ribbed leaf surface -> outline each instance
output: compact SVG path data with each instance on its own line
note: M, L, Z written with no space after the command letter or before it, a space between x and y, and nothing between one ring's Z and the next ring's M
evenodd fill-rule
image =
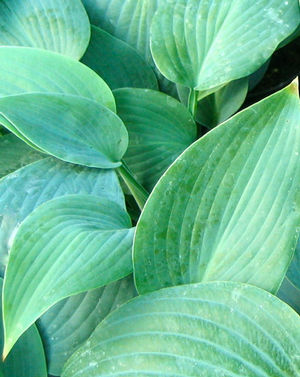
M97 27L92 26L90 43L86 52L82 59L82 62L91 68L101 76L112 89L127 87L158 89L157 80L153 70L137 52L128 44Z
M0 0L0 45L11 46L24 46L41 48L58 52L76 59L80 59L84 52L88 44L90 36L90 27L88 18L80 0Z
M72 295L105 285L130 274L132 270L131 251L134 228L131 228L130 218L122 207L109 200L89 195L69 195L48 201L40 206L23 221L14 239L10 252L4 282L3 313L5 333L5 341L4 352L6 356L21 334L49 308L62 299Z
M228 1L220 0L170 0L163 3L159 8L153 19L151 30L151 50L155 63L164 76L170 80L190 88L194 88L201 91L213 88L248 75L254 72L272 55L279 43L292 33L298 25L300 20L299 1L295 0L284 1L280 0L263 0L251 2L247 0L232 0Z
M50 157L27 166L7 176L0 181L0 272L3 277L5 267L7 263L8 251L11 246L15 235L20 224L34 209L43 203L56 197L72 194L90 194L95 196L104 197L116 203L125 208L123 195L115 172L111 170L104 170L81 167L61 162Z
M94 100L115 111L115 103L111 91L105 82L94 72L84 65L68 57L48 51L23 47L0 47L0 97L25 93L37 92L50 93L59 93L75 95L88 98Z
M115 90L114 93L117 105L117 113L123 121L129 133L129 146L124 158L129 167L139 180L147 189L151 190L160 177L164 172L179 155L186 148L195 140L197 131L195 123L191 115L185 107L175 99L164 94L156 91L144 89L131 89L125 89Z
M146 204L137 226L134 249L135 278L139 292L151 291L162 287L186 283L213 280L229 280L247 282L273 292L279 288L292 257L298 237L297 228L300 223L300 210L297 195L299 190L300 174L299 154L300 150L300 107L297 86L293 84L283 90L248 108L213 130L196 142L179 157L159 181Z
M66 363L62 377L87 377L122 376L197 377L201 376L218 377L222 376L231 377L298 377L300 370L300 318L292 309L275 297L256 287L230 282L217 282L216 283L189 285L165 289L134 299L113 313L99 325L88 341Z
M121 120L111 111L102 105L83 97L60 94L30 93L0 98L0 122L8 129L30 145L38 150L52 155L65 161L92 167L107 168L113 168L121 165L120 161L127 148L128 136L126 129Z
M45 346L48 362L48 369L51 374L60 376L64 364L74 351L85 342L97 326L108 314L119 306L135 296L136 292L133 281L132 274L128 277L103 287L76 295L63 300L57 304L41 317L38 323Z

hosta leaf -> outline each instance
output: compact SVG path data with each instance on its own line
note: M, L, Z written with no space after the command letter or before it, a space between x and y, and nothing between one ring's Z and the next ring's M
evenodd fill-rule
M47 373L46 362L43 347L40 336L34 324L21 337L16 344L10 355L6 358L5 362L0 362L0 377L47 377ZM4 338L3 336L2 309L0 305L0 348L3 349ZM0 278L0 290L2 291L3 280Z
M300 241L299 239L295 253L294 257L290 265L286 276L278 292L278 297L285 301L291 306L300 314Z
M121 120L110 110L98 103L82 97L60 94L31 93L0 98L0 122L7 128L37 150L45 152L65 161L87 166L103 168L113 168L121 165L120 161L127 148L128 136L126 129Z
M124 158L129 167L139 180L147 189L151 190L159 178L176 157L195 140L197 131L195 123L191 115L186 108L175 99L164 94L156 91L144 89L134 89L131 88L115 90L114 93L117 105L117 113L123 121L129 133L129 146Z
M298 26L300 17L299 1L265 0L253 2L250 6L248 0L234 0L230 1L216 0L169 0L160 6L153 19L151 30L151 49L156 65L165 77L184 86L203 91L248 75L256 70L272 55L279 43L289 35Z
M196 116L198 122L204 125L209 128L212 128L221 123L227 119L232 115L240 108L244 101L247 95L248 89L248 78L244 78L237 80L233 81L223 87L214 93L202 99L198 104L197 112Z
M0 97L11 95L34 92L57 93L61 93L75 95L95 100L115 111L115 102L111 91L105 82L94 72L84 65L68 57L48 51L23 47L0 47ZM39 67L36 70L37 62Z
M230 280L247 282L273 292L279 287L292 257L297 242L297 228L300 222L300 211L299 204L296 200L300 179L300 165L299 161L300 145L300 108L297 85L292 85L241 112L197 141L180 156L162 177L149 198L137 226L134 249L135 276L137 287L140 293L154 290L166 286L195 282L215 280Z
M41 159L46 156L37 152L26 144L13 134L7 134L0 137L0 163L1 161L0 170L0 178L30 163Z
M100 324L87 342L66 363L62 377L77 377L126 376L197 377L201 376L218 377L222 376L231 377L265 377L269 376L288 377L298 377L300 369L299 357L300 353L300 318L294 311L278 299L264 291L255 287L233 282L218 282L214 283L189 285L165 289L137 298L126 304L112 314Z
M22 333L49 308L62 299L75 294L105 285L128 275L132 272L131 251L133 232L129 217L123 208L110 200L86 195L70 195L51 200L41 205L26 218L21 225L14 239L10 252L4 283L3 312L5 336L4 356L8 353Z
M157 89L158 87L157 80L153 70L133 48L121 40L111 35L97 27L92 26L91 40L87 50L81 61L91 68L101 76L112 89L124 87L131 87Z
M61 162L50 157L27 166L7 176L0 181L0 272L2 276L7 263L8 251L12 244L13 239L20 224L36 207L49 200L58 197L70 194L90 194L95 196L104 197L117 203L125 209L124 198L115 171L87 168Z
M90 27L88 18L80 0L41 0L0 0L0 45L6 45L34 47L55 51L73 58L78 59L82 56L88 44L90 36Z
M132 274L128 277L100 288L73 296L61 301L53 307L41 317L38 323L42 336L45 345L48 362L48 369L51 374L56 375L60 375L65 362L80 345L89 337L96 327L108 314L119 306L135 296L136 292L133 281Z

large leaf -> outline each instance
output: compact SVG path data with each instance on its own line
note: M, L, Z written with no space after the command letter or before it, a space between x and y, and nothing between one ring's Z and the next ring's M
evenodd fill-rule
M147 88L154 89L158 88L157 80L153 70L135 50L129 45L99 28L92 25L92 31L90 43L86 52L82 59L82 62L91 68L101 76L107 83L111 89L126 87Z
M21 225L14 239L10 252L4 283L3 312L5 336L4 356L8 353L22 333L49 308L62 299L72 295L105 285L130 274L132 270L131 251L134 230L131 226L130 218L123 208L109 200L89 195L70 195L51 200L41 205L26 218Z
M82 56L88 44L90 36L90 28L88 18L80 0L0 0L0 45L6 45L36 47L54 51L78 59Z
M20 224L36 207L51 199L65 195L72 194L90 194L95 196L104 197L116 203L125 208L123 195L115 172L111 170L104 170L80 167L71 164L67 164L51 158L47 158L27 166L7 176L0 181L0 273L2 277L8 258L8 251L11 246L13 239Z
M48 362L48 369L51 374L56 375L60 375L64 364L69 357L73 354L75 350L85 342L97 326L108 314L119 306L135 296L136 292L133 281L132 274L130 276L101 288L76 295L63 300L57 304L41 317L38 323L45 346Z
M7 128L30 145L38 150L52 155L65 161L87 166L103 168L114 168L121 165L120 161L127 148L128 136L126 129L121 120L111 111L102 105L83 97L60 94L30 93L0 98L0 122Z
M136 298L113 313L99 325L88 341L67 362L62 377L81 377L122 376L197 377L201 376L218 377L222 376L231 377L241 376L246 377L298 377L300 370L300 318L294 311L278 299L260 289L238 283L226 282L208 283L169 288Z
M21 337L16 344L10 355L6 358L5 362L0 362L0 377L47 377L47 373L46 362L43 347L40 336L34 324ZM2 308L0 305L0 349L3 348L4 339L2 317ZM3 279L0 279L0 292L2 292Z
M238 80L233 81L223 87L214 93L200 100L198 104L196 117L198 122L204 125L209 128L212 128L226 120L238 110L242 105L247 95L248 89L248 78L243 78Z
M120 89L114 91L117 107L117 113L125 124L129 134L129 146L124 158L129 167L139 180L150 191L163 173L183 150L187 148L196 138L197 131L195 123L191 115L187 109L175 99L164 94L156 91L144 89Z
M286 276L278 292L278 297L285 301L291 306L300 314L300 238L297 246L294 257L290 265Z
M0 137L0 178L30 163L41 159L46 156L37 152L26 144L13 134L7 134Z
M61 93L75 95L88 98L97 101L115 111L115 102L111 91L105 82L94 72L83 64L65 56L51 52L37 49L22 47L0 47L0 97L19 94L35 92L54 93ZM38 70L36 68L38 61Z
M300 18L299 1L266 0L256 1L249 4L249 0L233 0L229 1L217 0L169 0L160 6L153 19L151 30L151 49L153 57L157 66L164 76L170 80L190 88L194 88L201 91L213 88L248 75L256 70L272 55L279 43L283 40L298 26Z
M292 85L239 113L207 134L185 151L174 163L159 181L146 204L137 226L134 249L135 278L139 292L147 292L166 286L195 282L215 280L229 280L247 282L273 292L278 289L293 255L297 239L297 227L300 223L300 208L297 200L300 178L300 165L299 161L300 147L300 108L297 85Z

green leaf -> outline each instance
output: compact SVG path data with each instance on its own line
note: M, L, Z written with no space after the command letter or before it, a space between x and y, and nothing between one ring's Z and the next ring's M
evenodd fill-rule
M131 226L130 218L123 208L110 200L89 195L69 195L48 201L37 208L23 221L13 241L5 276L3 294L3 313L5 333L5 344L3 354L7 355L17 340L28 327L52 306L64 298L95 288L100 287L130 274L132 270L131 249L134 230Z
M297 228L300 224L300 210L297 195L299 190L300 174L299 154L300 150L300 108L297 85L294 84L239 113L204 136L184 152L167 171L158 183L147 202L137 226L134 249L134 263L136 284L140 293L154 290L162 287L187 283L216 280L229 280L246 282L274 292L279 288L292 257L297 241Z
M127 148L128 136L126 129L121 120L111 111L102 105L83 97L60 94L31 93L0 98L0 122L7 128L30 145L38 150L52 155L65 161L92 167L107 168L114 168L121 165L120 161Z
M90 27L88 18L80 0L41 0L1 0L0 5L0 45L11 46L20 46L35 47L58 52L76 59L80 59L87 47L90 36Z
M52 93L59 93L75 95L88 98L94 100L115 111L115 102L111 91L105 82L94 72L83 64L76 61L68 57L48 51L23 47L0 47L0 97L19 94L35 92ZM38 61L38 70L36 68Z
M82 62L91 68L103 78L112 90L123 87L131 87L157 89L158 87L157 80L153 70L133 48L121 40L111 35L97 27L92 26L90 43L86 52L82 59Z
M32 325L21 337L16 344L10 355L6 358L5 362L0 361L0 377L47 377L47 372L46 363L43 346L38 332L35 325ZM2 313L2 309L0 305L0 347L2 350L4 341L3 332ZM2 287L3 281L0 277L0 292L2 292Z
M197 111L196 117L198 122L207 127L212 128L226 120L238 110L242 105L247 95L248 89L248 78L243 78L231 82L212 94L206 97L199 101Z
M264 291L253 286L230 282L215 282L217 283L189 285L164 289L132 300L110 315L100 324L87 342L66 363L61 377L75 377L127 376L196 377L202 376L217 377L223 376L230 377L267 377L271 376L284 377L298 377L300 370L299 356L300 352L300 317L290 308L278 299Z
M85 342L100 322L112 311L136 295L136 291L134 285L132 275L128 277L100 288L73 296L61 301L53 307L39 319L38 324L45 346L48 362L48 369L51 374L60 376L64 364L74 351Z
M51 158L47 158L27 166L7 176L0 180L0 274L3 276L8 257L8 251L11 246L15 235L20 224L35 208L48 200L70 194L88 194L106 198L125 208L124 199L116 174L113 170L104 170L88 168L67 164Z
M191 115L186 108L175 99L164 94L156 91L145 89L120 89L114 91L117 107L117 113L123 121L129 133L129 146L124 158L129 167L136 176L139 182L150 191L157 181L164 172L183 150L187 148L196 138L197 131L195 123Z
M253 2L250 6L248 0L234 0L230 1L216 0L169 0L160 6L153 19L151 30L151 49L154 60L158 68L165 77L184 86L202 91L213 88L248 75L256 70L272 55L279 43L287 37L298 25L300 17L299 0L291 0L287 2L280 0L265 0Z
M8 134L0 137L0 163L1 161L0 170L0 178L24 166L37 160L43 159L46 156L35 151L13 134Z
M290 265L286 276L277 294L279 298L286 302L296 310L300 315L300 238L297 246L294 257Z

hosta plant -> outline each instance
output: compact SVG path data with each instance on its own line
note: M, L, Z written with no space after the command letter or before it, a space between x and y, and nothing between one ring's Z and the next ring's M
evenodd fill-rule
M263 77L276 50L289 45L299 34L300 13L298 0L264 0L253 2L240 0L0 0L0 267L2 294L1 342L3 354L0 377L102 377L106 376L219 377L297 377L300 373L300 248L298 242L300 222L300 108L297 79L249 106L247 94Z

